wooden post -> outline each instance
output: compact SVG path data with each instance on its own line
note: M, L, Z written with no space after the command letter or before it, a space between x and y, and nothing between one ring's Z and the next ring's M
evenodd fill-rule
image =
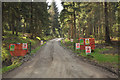
M31 53L31 41L30 43L30 55Z

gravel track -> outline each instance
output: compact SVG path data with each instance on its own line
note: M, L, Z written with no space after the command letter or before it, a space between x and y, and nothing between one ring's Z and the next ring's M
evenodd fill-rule
M116 78L116 76L112 75L112 73L106 71L101 69L98 68L100 67L94 66L92 65L81 61L75 57L71 56L69 51L60 46L59 42L61 39L62 38L58 38L51 40L46 43L36 54L33 58L19 67L10 72L7 73L3 75L3 78Z

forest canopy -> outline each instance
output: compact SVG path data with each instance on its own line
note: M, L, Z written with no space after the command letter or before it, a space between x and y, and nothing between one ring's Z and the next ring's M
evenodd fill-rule
M93 3L95 2L62 2L62 4L64 8L61 13L60 16L62 31L65 37L72 38L77 39L75 38L84 37L91 37L97 39L104 40L109 43L110 43L112 38L116 38L118 39L120 32L118 31L119 29L120 23L119 15L120 3L116 2L99 2Z

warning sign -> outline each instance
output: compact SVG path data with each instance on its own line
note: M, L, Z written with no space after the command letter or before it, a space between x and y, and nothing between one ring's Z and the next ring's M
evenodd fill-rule
M43 44L43 40L41 40L41 46Z
M80 43L76 43L76 49L80 49Z
M80 45L84 45L84 40L82 39L80 39Z
M85 47L86 53L87 54L91 53L91 47L89 46L87 46Z
M89 39L85 39L85 44L88 45L89 45Z
M10 51L14 51L15 47L15 44L11 44L10 47Z
M27 43L23 43L22 49L23 48L25 50L27 50Z
M71 42L73 42L73 39L71 39Z

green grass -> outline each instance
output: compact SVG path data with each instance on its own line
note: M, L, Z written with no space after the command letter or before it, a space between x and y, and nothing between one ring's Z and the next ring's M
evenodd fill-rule
M61 40L62 46L67 46L65 47L72 49L74 52L75 53L79 53L77 55L79 56L80 55L88 58L94 60L98 61L100 63L107 63L105 62L110 63L114 63L118 64L118 54L114 55L108 54L102 54L99 52L103 51L110 50L106 48L100 48L102 49L97 48L94 50L95 51L88 55L94 56L93 57L92 59L90 56L86 55L85 50L76 50L74 51L73 47L74 46L70 44L72 44L69 40L65 40L65 41L67 43L63 44L63 40L62 42ZM66 44L67 45L65 45L65 44Z
M37 52L40 48L42 46L46 44L46 42L44 42L43 45L38 46L38 47L31 51L32 54L33 52L33 54Z
M44 35L43 40L48 40L52 39L52 36L45 36Z
M5 31L5 35L1 37L5 38L4 39L2 42L3 43L2 46L2 60L4 61L6 58L9 59L11 58L11 56L9 52L9 44L16 43L27 43L31 42L31 44L32 46L37 44L38 42L38 41L36 38L35 40L28 38L22 37L22 33L18 32L20 33L18 35L20 36L18 36L11 34L13 32L9 31Z
M7 60L11 59L11 56L9 52L9 44L16 43L26 43L31 42L32 47L33 46L37 44L38 44L39 40L36 38L37 39L32 39L24 37L22 37L22 33L18 32L20 33L18 35L20 36L13 35L11 31L5 31L5 35L3 36L1 36L5 39L1 42L3 43L2 46L2 61L6 60L4 59L9 59ZM20 66L21 62L20 64L18 60L17 64L14 64L14 61L13 64L9 66L5 66L1 69L0 70L1 74L3 72L4 74L7 70L8 71L15 68L15 67ZM45 43L43 45L39 46L30 52L35 53L36 53L38 49L39 51L40 47L44 45ZM47 37L46 39L48 39ZM29 47L29 44L28 45Z
M36 53L40 48L40 46L31 51L31 53Z
M91 59L98 61L100 63L106 62L111 63L118 63L118 55L117 54L113 56L114 55L108 54L100 54L101 51L109 50L107 49L100 49L98 48L94 50L95 51L90 54L90 55L94 57ZM88 57L85 52L85 50L81 50L83 51L76 51L77 53L81 53L79 55L86 57Z
M20 62L16 62L16 63L9 66L6 66L1 69L0 68L0 73L4 73L13 69L20 66L22 63ZM39 46L31 51L32 54L35 54L40 48L42 46L46 44L46 42L44 42L44 44L40 46ZM21 56L20 58L22 58Z
M0 70L0 74L1 72L4 73L13 69L20 66L22 63L15 63L17 64L13 64L9 66L6 66L1 69Z

